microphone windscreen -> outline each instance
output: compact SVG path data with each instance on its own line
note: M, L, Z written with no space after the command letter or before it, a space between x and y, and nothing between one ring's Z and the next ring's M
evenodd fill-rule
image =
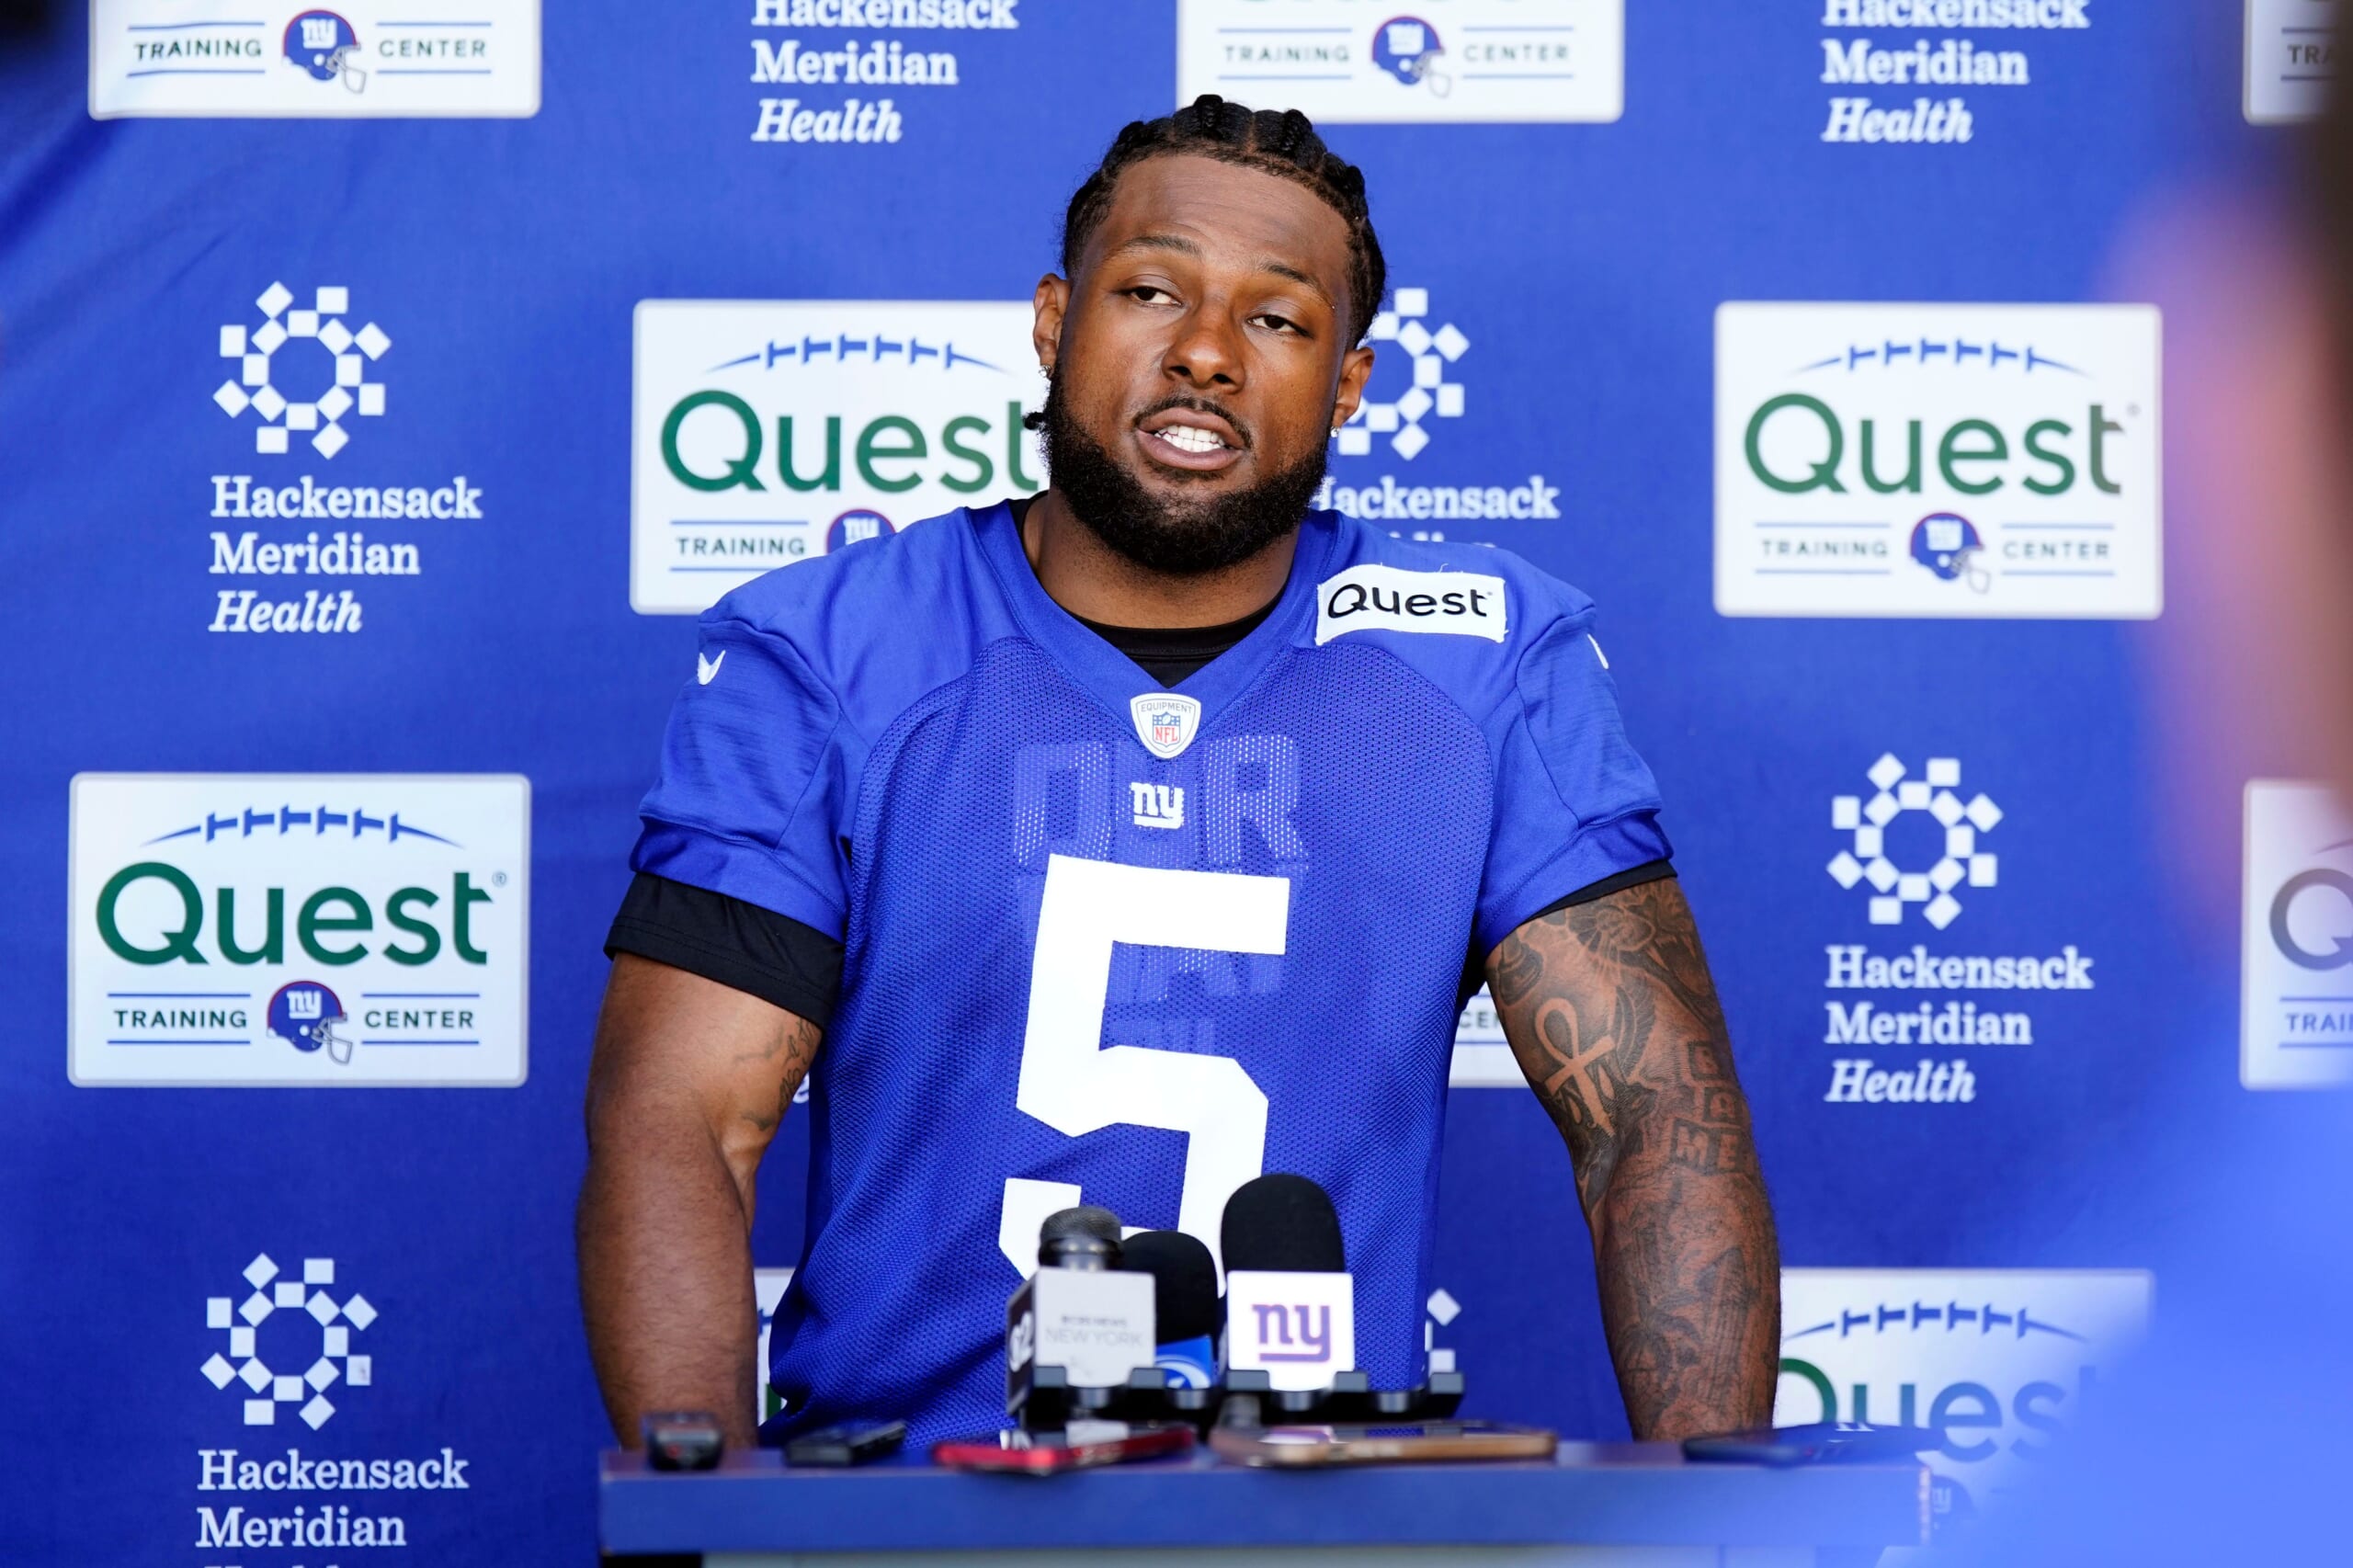
M1150 1273L1154 1278L1154 1312L1157 1342L1165 1344L1213 1335L1217 1329L1218 1285L1215 1265L1206 1245L1191 1234L1176 1231L1148 1231L1128 1237L1124 1244L1124 1269Z
M1243 1185L1230 1198L1222 1221L1221 1238L1223 1267L1230 1273L1236 1270L1346 1272L1345 1250L1336 1213L1328 1194L1314 1181L1298 1175L1268 1174Z
M1083 1205L1055 1211L1042 1221L1040 1235L1041 1244L1061 1240L1086 1238L1116 1244L1120 1242L1121 1227L1118 1215L1107 1209L1092 1205Z

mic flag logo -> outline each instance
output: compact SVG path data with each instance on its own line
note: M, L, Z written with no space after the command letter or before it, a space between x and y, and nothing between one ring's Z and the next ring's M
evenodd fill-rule
M325 1257L303 1259L299 1277L284 1274L267 1253L257 1255L242 1273L251 1291L240 1301L227 1295L207 1299L207 1329L226 1332L225 1354L219 1348L198 1369L217 1390L226 1392L233 1382L244 1386L244 1421L246 1426L274 1426L280 1404L299 1406L294 1413L315 1431L336 1413L327 1391L340 1382L352 1389L372 1385L372 1356L352 1350L354 1333L364 1334L379 1315L365 1297L355 1290L339 1303L327 1290L335 1284L335 1261ZM279 1366L301 1369L291 1372L276 1370L260 1355L262 1325L274 1320L270 1346Z
M390 337L371 320L354 331L344 323L350 307L347 287L320 286L310 308L290 309L296 295L275 280L255 301L264 319L257 328L232 323L220 328L220 357L237 361L237 373L216 388L212 400L234 421L250 410L257 415L254 449L260 454L286 455L292 434L301 433L323 458L333 459L351 439L340 422L349 413L369 418L384 414L384 386L368 376L391 345ZM316 346L314 352L290 351L284 363L278 360L278 350L299 340ZM274 382L283 373L299 401L290 398ZM318 363L321 349L329 364Z
M1226 1274L1226 1361L1229 1369L1266 1370L1275 1390L1314 1390L1330 1386L1336 1373L1356 1368L1353 1277L1347 1272L1236 1269Z
M1979 839L2001 823L2003 812L1982 790L1964 803L1960 795L1961 763L1955 758L1929 758L1923 778L1908 778L1906 767L1890 752L1872 765L1867 776L1877 791L1867 799L1853 794L1833 798L1833 828L1851 834L1851 845L1836 855L1825 869L1843 889L1870 883L1869 917L1872 925L1901 925L1906 905L1920 905L1923 918L1938 930L1948 927L1962 910L1952 890L1964 883L1973 888L1996 885L1997 858L1980 849ZM1903 816L1915 811L1929 816L1941 835L1941 854L1926 871L1903 871L1889 853L1890 831Z

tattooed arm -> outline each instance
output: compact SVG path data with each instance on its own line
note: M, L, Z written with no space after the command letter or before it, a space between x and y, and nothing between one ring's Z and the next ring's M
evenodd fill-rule
M1677 881L1665 878L1529 920L1495 949L1486 963L1493 995L1515 1056L1567 1143L1594 1243L1605 1326L1632 1431L1639 1439L1666 1439L1768 1424L1779 1361L1779 1266L1774 1229L1723 1023L1690 912Z
M704 1409L719 1415L732 1446L753 1443L757 1324L749 1247L755 1172L816 1050L821 1031L804 1018L710 981L626 952L616 957L598 1028L585 1107L590 1153L575 1223L582 1300L590 1348L613 1427L625 1445L639 1443L638 1418L651 1409Z

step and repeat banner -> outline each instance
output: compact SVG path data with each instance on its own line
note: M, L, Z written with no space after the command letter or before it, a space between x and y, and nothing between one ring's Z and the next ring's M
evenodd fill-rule
M1120 126L1203 93L1306 111L1367 175L1392 277L1365 409L1336 439L1322 502L1400 531L1512 549L1597 598L1631 733L1654 765L1730 1015L1790 1263L1779 1416L1940 1423L1943 1471L1993 1498L2071 1425L2159 1308L2154 1240L2118 1196L2148 1181L2168 1105L2240 1119L2353 1062L2353 832L2309 783L2246 782L2244 951L2192 951L2173 924L2141 661L2187 584L2165 574L2166 321L2114 282L2120 236L2168 188L2270 155L2327 89L2331 5L2294 0L698 0L690 5L95 0L32 8L0 30L0 799L6 1371L19 1392L0 1557L178 1566L584 1560L602 1421L577 1321L570 1228L601 951L667 707L695 669L693 614L751 577L1043 483L1028 302L1068 197ZM1461 1022L1428 1345L1484 1415L1622 1435L1568 1162L1479 997ZM768 1158L754 1247L767 1312L800 1253L806 1111Z

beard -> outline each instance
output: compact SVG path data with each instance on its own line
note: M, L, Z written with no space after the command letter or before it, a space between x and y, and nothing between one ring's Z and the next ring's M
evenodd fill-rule
M1185 578L1215 573L1249 560L1297 528L1325 474L1326 450L1321 442L1291 467L1273 472L1244 491L1199 496L1156 496L1086 432L1070 411L1058 370L1051 379L1042 426L1050 480L1082 523L1115 553L1149 572ZM1188 406L1233 417L1208 399L1176 397L1145 412Z

